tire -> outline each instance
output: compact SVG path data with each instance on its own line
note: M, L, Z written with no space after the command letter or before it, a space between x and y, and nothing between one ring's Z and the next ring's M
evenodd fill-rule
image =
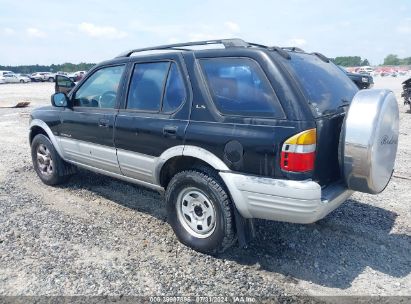
M345 117L340 143L340 165L346 183L349 189L356 191L373 194L381 193L384 190L391 178L395 162L398 145L399 129L399 115L398 104L394 94L389 90L371 89L357 92L352 101ZM368 113L365 117L362 113Z
M24 80L20 80L20 83L24 83Z
M168 221L180 242L200 252L211 254L221 253L233 245L236 240L236 235L234 227L234 218L233 205L221 180L218 175L210 170L206 173L194 170L188 170L177 173L171 180L168 186L165 194L167 206ZM193 220L197 220L197 225L192 224Z
M34 138L31 145L31 151L33 166L37 174L43 183L47 185L56 185L61 184L67 181L71 174L72 170L71 165L65 162L59 155L55 149L49 138L41 134L37 134Z
M48 79L49 82L54 82L54 78L51 77L49 78Z

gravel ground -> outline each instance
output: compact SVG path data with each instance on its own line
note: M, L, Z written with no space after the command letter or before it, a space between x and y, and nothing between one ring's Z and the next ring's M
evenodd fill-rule
M31 107L23 109L0 109L0 128L1 132L0 159L0 295L216 295L284 296L289 295L411 295L411 222L410 201L411 172L409 162L411 155L411 115L400 99L401 78L375 78L376 87L388 87L396 93L400 106L400 141L395 174L390 184L382 194L375 196L357 193L348 201L324 219L312 225L301 225L264 221L257 221L257 237L247 249L234 248L218 258L198 253L180 244L167 224L163 198L155 192L107 177L81 170L66 186L49 187L41 183L32 168L27 138L28 116L33 107L48 104L54 84L42 83L0 85L0 107L20 101L31 100Z

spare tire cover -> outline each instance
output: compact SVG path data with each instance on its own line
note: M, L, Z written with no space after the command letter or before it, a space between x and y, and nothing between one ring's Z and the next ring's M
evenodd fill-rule
M346 115L341 135L340 148L340 160L343 174L348 188L357 191L374 194L379 193L385 189L391 177L393 171L398 144L399 128L399 113L397 101L393 93L388 90L373 89L359 91L354 97Z

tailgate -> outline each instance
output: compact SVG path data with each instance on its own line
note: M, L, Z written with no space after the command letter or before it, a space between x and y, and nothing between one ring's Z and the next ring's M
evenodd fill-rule
M341 172L338 157L338 153L340 134L346 112L341 113L330 116L321 117L316 119L317 133L317 142L315 166L313 179L317 181L322 185L326 185L340 179L341 177Z

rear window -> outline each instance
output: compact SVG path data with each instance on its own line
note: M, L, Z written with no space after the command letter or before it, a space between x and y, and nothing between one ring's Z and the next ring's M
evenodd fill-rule
M332 63L325 62L314 55L295 53L290 53L291 59L289 63L297 79L310 102L315 116L321 116L329 114L333 112L343 104L350 102L358 90L354 83L349 79L345 73Z
M266 76L260 66L253 60L246 58L213 58L211 59L201 59L200 63L204 72L213 100L220 113L228 115L235 115L251 117L255 116L280 118L285 116L277 98Z

